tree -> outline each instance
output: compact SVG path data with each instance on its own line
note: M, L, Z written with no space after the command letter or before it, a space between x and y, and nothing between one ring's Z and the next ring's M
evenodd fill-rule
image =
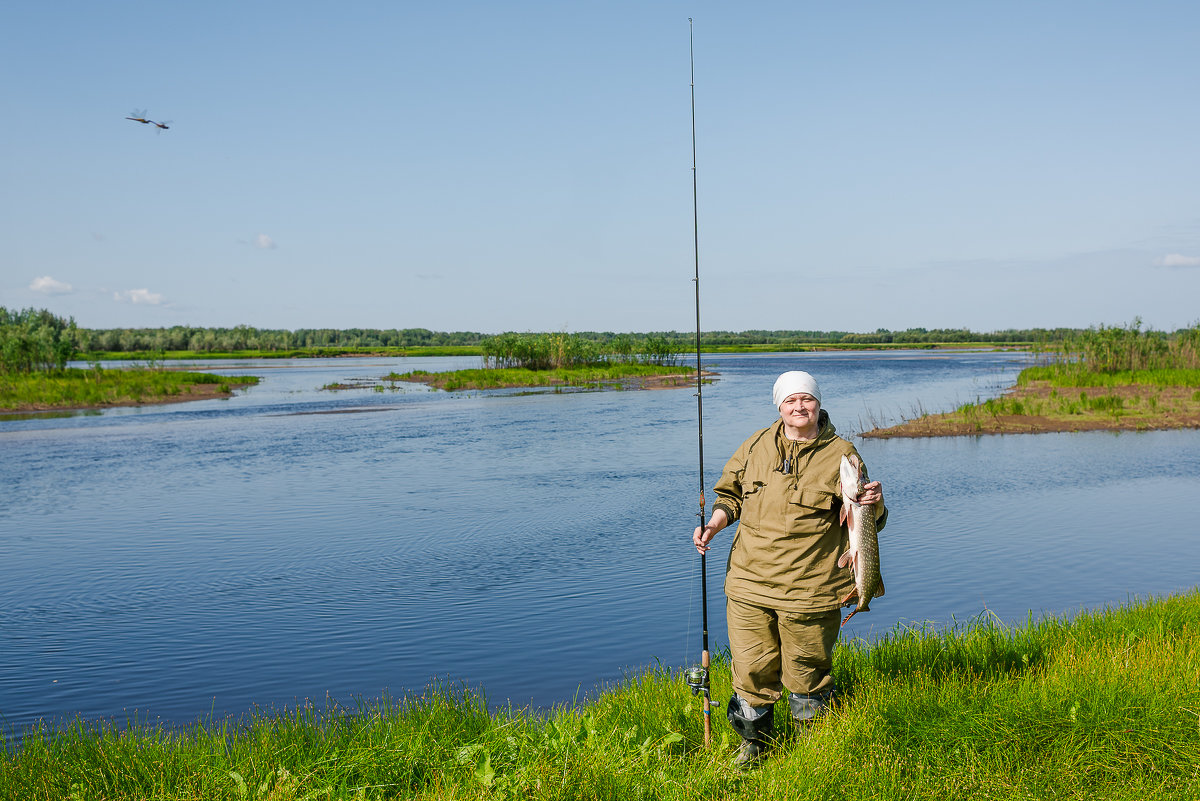
M25 373L41 370L63 369L76 352L77 328L73 318L63 319L46 310L26 309L14 312L0 306L0 371Z

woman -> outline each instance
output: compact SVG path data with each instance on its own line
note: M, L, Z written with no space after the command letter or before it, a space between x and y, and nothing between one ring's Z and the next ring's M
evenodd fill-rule
M790 712L797 721L808 723L826 710L836 694L831 674L832 652L839 631L840 607L854 588L853 572L836 564L849 545L840 520L839 468L842 455L858 454L852 444L838 436L822 405L817 381L805 371L792 371L781 374L774 384L773 399L781 419L748 437L728 462L715 488L717 498L708 524L695 529L692 542L700 553L708 552L713 536L733 522L739 523L727 566L725 588L734 695L727 708L727 718L743 739L736 761L746 763L759 758L773 733L773 706L788 689ZM877 529L882 529L888 516L879 482L868 482L857 501L874 507Z

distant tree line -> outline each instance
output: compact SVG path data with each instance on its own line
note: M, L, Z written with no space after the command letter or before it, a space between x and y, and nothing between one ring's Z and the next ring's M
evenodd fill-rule
M563 360L586 364L587 360L632 361L671 364L695 347L694 332L663 331L643 333L583 332L572 334L507 333L492 335L469 331L439 332L423 328L388 329L352 328L261 329L245 325L223 328L198 327L87 329L43 309L8 310L0 306L0 370L9 371L59 369L78 354L95 352L160 353L170 351L217 353L240 351L278 352L319 348L346 349L391 349L424 346L478 346L493 364L531 363L550 364ZM993 344L1028 343L1048 351L1077 350L1085 343L1134 338L1142 348L1159 347L1156 343L1183 339L1194 342L1195 327L1170 333L1140 330L1140 320L1130 327L1008 329L983 333L965 329L917 328L895 331L881 328L869 333L838 331L783 330L707 331L701 335L702 347L764 345L776 346L965 343Z
M253 350L283 351L307 348L402 348L418 346L479 346L494 335L470 331L438 332L423 328L389 329L262 329L240 324L231 328L180 326L161 328L76 329L73 335L79 351L139 352L192 351L203 353ZM702 346L843 344L1022 343L1060 342L1079 333L1081 329L1011 329L984 333L961 329L912 328L897 332L881 328L869 333L838 331L783 330L705 331L701 337ZM651 341L676 353L694 348L695 332L664 331L626 333L585 331L571 335L577 339L643 352ZM508 332L493 336L510 337L522 335Z
M838 331L787 330L705 331L701 335L701 346L798 345L879 344L921 344L954 343L1004 344L1009 343L1032 344L1061 342L1071 336L1080 334L1081 329L1061 328L1012 329L990 332L977 332L966 329L937 329L915 328L897 331L881 328L869 333ZM620 337L645 338L659 338L683 350L694 349L695 332L669 331L644 334L616 334L612 332L580 332L578 336L604 343Z
M883 327L869 333L829 331L749 330L740 332L722 331L703 332L701 338L702 344L719 345L775 344L786 345L823 344L919 344L942 343L1033 343L1047 341L1060 341L1071 333L1078 333L1077 329L1009 329L991 332L976 332L965 328L953 329L910 328L903 331L892 331Z
M201 353L256 350L263 351L286 351L307 348L403 348L419 346L480 346L488 339L533 336L511 332L493 336L473 331L438 332L423 328L389 329L262 329L240 324L231 328L180 326L161 328L78 329L73 334L79 351L138 352L189 351ZM962 329L935 329L913 328L902 331L879 329L870 333L838 331L785 330L709 331L701 333L702 346L846 344L1014 343L1057 342L1080 332L1076 329L1014 329L983 333ZM667 359L671 353L685 352L694 347L694 332L663 331L639 333L589 332L571 334L577 340L596 343L616 354L658 350Z
M307 348L399 348L420 346L478 345L485 335L473 332L437 332L422 328L396 329L259 329L244 324L229 328L207 328L187 326L175 326L170 328L102 329L79 329L79 349L84 351L154 352L169 351L193 351L203 353L253 350L270 351L283 351Z

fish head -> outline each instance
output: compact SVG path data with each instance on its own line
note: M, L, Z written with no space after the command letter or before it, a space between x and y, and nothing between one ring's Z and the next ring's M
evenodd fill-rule
M853 500L860 496L864 485L861 460L854 453L841 456L840 469L840 479L843 497Z

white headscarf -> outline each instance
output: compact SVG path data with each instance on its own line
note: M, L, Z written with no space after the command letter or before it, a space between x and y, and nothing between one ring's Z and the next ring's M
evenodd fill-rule
M802 371L789 371L780 375L774 383L773 392L773 398L776 409L789 397L794 394L801 393L809 394L820 403L821 395L817 382L809 373Z

